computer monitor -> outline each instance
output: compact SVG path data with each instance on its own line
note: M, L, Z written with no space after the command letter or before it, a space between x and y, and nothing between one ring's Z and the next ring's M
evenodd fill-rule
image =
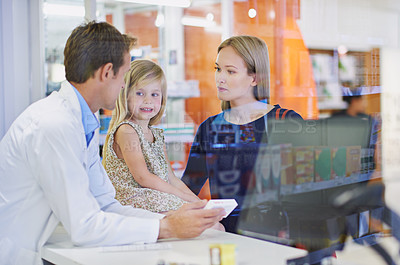
M318 120L272 120L268 122L267 146L260 149L259 154L255 163L253 178L250 182L258 184L252 189L247 190L239 217L238 228L238 233L249 236L284 244L301 246L311 251L327 248L343 241L343 234L347 232L349 224L355 227L354 237L360 236L360 215L345 214L334 208L331 203L333 197L346 191L365 184L371 175L371 170L364 172L362 163L368 163L364 156L371 154L365 150L370 148L371 121L342 119L335 118ZM277 194L277 198L271 199L261 184L264 183L267 175L278 185L271 186L271 190ZM275 166L275 174L268 173L273 171Z

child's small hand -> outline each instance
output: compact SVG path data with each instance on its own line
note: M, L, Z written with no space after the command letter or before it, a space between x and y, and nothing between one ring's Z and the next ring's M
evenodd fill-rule
M202 199L199 198L199 197L193 194L191 194L192 196L192 200L189 202L196 202Z

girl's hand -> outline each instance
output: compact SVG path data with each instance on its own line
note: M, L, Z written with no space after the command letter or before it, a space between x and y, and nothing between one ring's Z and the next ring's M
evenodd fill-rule
M186 201L191 202L196 202L200 200L200 198L192 193L185 193L187 198L186 197Z

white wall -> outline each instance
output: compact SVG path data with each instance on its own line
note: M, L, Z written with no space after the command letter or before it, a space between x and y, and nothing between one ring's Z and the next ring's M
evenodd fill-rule
M298 22L300 28L307 47L312 48L331 49L343 45L347 46L349 50L368 50L374 47L399 47L399 18L400 0L396 5L396 2L369 0L301 0L301 16Z
M381 66L382 72L381 77L383 92L381 100L382 112L382 139L383 143L382 152L382 161L383 177L386 187L385 199L388 205L400 215L399 193L400 189L400 155L399 151L400 145L400 138L399 134L400 128L399 106L400 102L400 92L399 88L400 84L400 77L399 73L400 65L400 49L394 49L388 48L381 50Z
M0 64L1 68L0 81L0 138L3 137L6 131L17 116L31 103L44 96L44 92L43 81L44 77L43 72L44 52L42 52L44 48L41 43L42 35L40 34L41 12L41 0L2 0L0 4L0 43Z
M28 0L12 1L14 0L4 0L2 3L1 26L1 39L3 74L1 89L4 96L4 103L1 107L2 117L2 124L3 132L0 132L2 136L15 118L28 106L30 95L29 87L30 83L29 77L30 73L29 64L28 34L27 30L28 22Z
M3 135L4 135L5 127L5 110L4 105L5 107L4 85L3 76L4 70L4 60L0 60L0 140ZM0 26L0 58L4 58L3 49L3 28L4 27ZM3 14L4 6L3 8L4 2L0 0L0 13L1 21L0 25L3 25Z
M169 66L165 68L166 72L166 76L169 81L180 81L185 80L185 75L184 38L184 33L183 26L181 23L181 19L183 15L183 9L178 7L164 7L165 12L164 37L165 43L164 41L165 46L163 50L166 60L164 64ZM169 64L170 51L176 51L176 64ZM160 48L164 45L160 44Z
M46 92L45 59L44 29L44 21L42 11L43 0L28 0L29 4L29 9L28 16L29 14L28 28L29 47L30 69L30 104L44 97Z

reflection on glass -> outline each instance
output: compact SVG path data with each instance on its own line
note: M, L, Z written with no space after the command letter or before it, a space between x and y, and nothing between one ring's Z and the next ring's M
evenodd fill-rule
M342 205L343 209L339 209L333 206L336 197L342 193L354 190L361 185L366 186L365 181L380 178L380 172L375 171L373 151L377 145L371 129L377 124L369 120L356 120L345 118L330 118L312 121L271 121L268 142L270 156L265 156L262 150L256 161L268 159L267 165L273 163L275 150L280 150L281 165L280 170L280 186L263 192L258 189L248 190L240 219L239 229L240 233L293 245L304 247L310 251L315 251L330 247L342 243L348 228L352 227L351 234L355 239L371 233L364 224L369 220L369 212L379 212L383 211L381 198L377 197L372 199L369 205ZM254 176L256 184L260 182L260 177L265 184L265 174L261 174L256 170ZM268 195L272 192L279 194L278 200ZM274 224L266 226L265 222ZM283 216L286 222L281 223ZM269 179L274 180L272 174Z
M64 59L63 52L66 41L71 32L75 27L84 22L85 9L84 8L84 0L65 1L51 0L45 0L43 6L44 21L45 41L45 61L47 86L46 87L46 95L49 95L53 91L60 89L61 86L61 82L65 80L65 72L63 63Z
M396 236L396 231L386 229L394 225L387 220L392 216L381 200L382 186L372 184L382 183L382 120L381 101L384 97L381 81L384 59L382 55L389 49L398 49L399 27L398 23L400 7L396 1L328 1L318 2L311 0L263 1L232 1L232 13L219 1L192 0L190 7L174 9L144 4L140 5L111 1L103 4L108 22L122 25L123 31L139 37L139 45L131 56L155 60L163 66L175 94L169 96L166 114L160 127L165 129L173 166L182 174L188 160L190 147L197 129L204 120L221 112L220 103L217 98L213 67L224 30L231 28L233 35L252 35L262 38L269 46L271 77L271 104L279 103L283 108L292 109L299 113L306 121L268 121L268 133L259 141L253 141L255 137L248 129L217 124L208 130L209 144L205 157L193 156L207 164L207 172L199 171L189 181L192 189L199 193L205 190L204 176L214 176L216 181L209 182L212 198L236 198L240 205L232 215L239 219L237 233L308 249L312 253L316 253L314 261L330 255L341 247L347 236L356 242L379 239L379 235L390 233ZM46 59L48 70L48 91L56 89L62 77L62 46L71 29L83 20L79 18L48 15L46 19L47 36ZM386 93L393 106L398 106L398 98ZM167 29L172 13L177 24ZM357 98L362 98L361 107L352 107ZM390 122L395 121L397 113L393 108ZM396 162L394 156L385 158L395 166ZM396 146L396 135L393 141L384 144ZM84 1L72 1L82 7ZM223 19L228 13L228 21Z

